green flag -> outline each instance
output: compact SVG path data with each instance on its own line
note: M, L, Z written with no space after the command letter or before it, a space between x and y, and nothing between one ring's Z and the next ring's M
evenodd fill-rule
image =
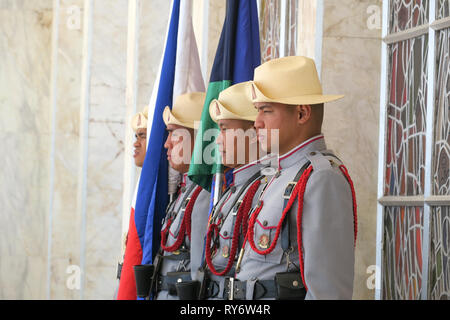
M256 0L227 0L226 16L212 70L202 115L200 126L197 133L193 155L188 175L196 183L205 189L211 191L212 178L217 173L223 172L220 155L215 140L219 132L217 124L210 118L209 109L210 102L219 97L220 92L234 84L252 80L254 75L254 69L261 64L260 54L258 17Z

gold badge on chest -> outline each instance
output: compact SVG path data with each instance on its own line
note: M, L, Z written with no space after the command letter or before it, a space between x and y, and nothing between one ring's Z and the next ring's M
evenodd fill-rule
M270 239L268 235L266 234L264 234L260 236L258 244L260 248L265 249L267 249L269 247Z
M225 245L222 249L222 255L224 258L228 258L230 254L229 246L227 245Z

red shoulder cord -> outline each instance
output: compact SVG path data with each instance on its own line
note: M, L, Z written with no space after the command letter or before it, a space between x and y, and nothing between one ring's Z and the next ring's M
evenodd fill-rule
M286 207L282 214L282 217L277 227L275 236L270 247L267 249L262 251L257 248L254 242L254 226L257 218L263 206L263 202L249 220L248 233L246 239L248 240L251 247L255 252L261 255L266 255L270 253L274 250L279 237L284 219L295 201L298 197L297 228L297 241L299 253L299 261L302 280L305 285L306 290L308 290L305 282L304 273L304 269L302 237L302 219L304 199L304 195L307 182L313 170L311 165L303 174L294 189ZM345 166L341 165L339 167L342 172L349 183L352 195L353 204L354 226L354 244L356 247L357 229L357 207L354 186L352 181Z
M239 231L242 224L242 234L246 234L247 228L248 213L250 212L252 206L252 202L258 188L261 182L262 181L258 180L253 183L245 195L237 213L233 234L232 245L226 268L220 272L216 270L212 262L212 257L211 250L214 243L211 247L211 243L212 235L217 238L219 231L219 225L222 221L218 221L216 225L211 223L208 229L206 241L206 247L205 258L208 266L211 272L217 276L224 276L230 271L236 256L237 251L239 243L240 232Z
M169 232L173 219L169 218L165 229L161 231L161 246L164 251L169 252L173 252L179 249L184 240L186 233L190 241L191 237L191 217L194 205L196 201L198 196L202 190L202 189L199 185L193 193L190 200L185 209L185 212L176 241L172 246L166 246L168 236Z

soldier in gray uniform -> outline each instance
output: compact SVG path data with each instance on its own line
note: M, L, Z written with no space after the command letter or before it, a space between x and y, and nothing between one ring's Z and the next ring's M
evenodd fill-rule
M188 282L195 280L196 272L191 273L191 269L196 271L200 267L209 208L210 193L195 184L187 177L190 161L195 139L194 134L194 122L200 120L206 93L190 93L179 96L176 100L172 110L168 107L164 110L163 119L169 132L165 147L168 151L168 160L171 167L184 175L183 176L178 195L174 201L168 205L166 216L162 226L161 237L161 249L155 261L155 275L153 281L153 290L157 300L171 300L178 299L176 284Z
M209 222L206 241L205 258L202 272L204 272L203 293L202 299L224 299L224 282L226 277L234 276L234 266L238 257L239 248L243 241L245 236L248 217L251 208L255 206L261 177L261 166L257 160L258 154L258 147L254 125L257 113L250 98L250 82L244 82L232 86L221 92L218 99L211 102L209 111L212 119L219 125L220 133L216 141L222 157L222 162L226 167L233 168L233 182L222 195L214 208Z
M279 154L275 174L267 177L268 184L263 185L256 208L251 212L246 239L241 251L243 258L237 263L235 277L229 277L225 282L225 289L230 299L352 299L354 268L354 249L356 238L356 203L353 186L347 171L338 158L326 148L325 139L321 131L324 103L343 98L339 96L323 95L321 86L313 60L303 57L287 57L270 61L257 68L251 94L258 113L255 124L261 149Z

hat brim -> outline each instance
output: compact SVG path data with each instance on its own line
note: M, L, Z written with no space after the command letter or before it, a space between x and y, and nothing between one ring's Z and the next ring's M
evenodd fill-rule
M256 119L256 115L239 115L235 113L234 113L228 109L218 100L217 99L213 99L210 104L209 107L209 113L211 117L212 120L217 123L221 120L242 120L254 122ZM220 114L217 114L217 107L219 110Z
M177 125L188 128L194 129L194 124L189 122L184 122L180 120L173 114L169 106L166 106L163 112L163 120L166 126L173 124L173 125Z
M345 97L342 95L305 95L283 98L271 98L267 96L259 89L257 85L253 81L252 86L252 102L255 103L267 102L270 103L280 103L290 105L313 105L331 102L339 100Z

